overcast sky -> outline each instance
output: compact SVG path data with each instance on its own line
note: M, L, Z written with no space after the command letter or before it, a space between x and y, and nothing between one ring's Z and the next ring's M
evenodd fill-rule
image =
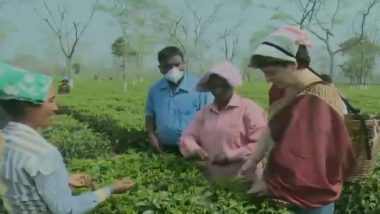
M44 12L42 6L42 0L12 0L11 2L0 9L0 27L4 29L8 32L6 39L0 41L2 47L0 51L0 57L4 59L9 59L18 54L32 54L41 59L58 60L62 60L56 41L46 25L36 13L33 9L37 8ZM242 22L239 31L240 50L247 53L250 51L246 49L249 40L256 31L264 30L269 25L281 25L270 19L273 14L273 10L266 10L259 7L257 2L263 2L265 1L254 0L249 8L241 8L237 0L231 1L219 13L218 20L207 35L208 40L215 40L215 31L219 32L226 27L231 26L240 21ZM103 59L105 63L112 63L112 56L110 53L110 46L115 39L121 35L115 21L110 15L103 12L98 12L83 37L83 40L78 50L78 56L89 62L95 60ZM54 6L58 3L67 9L71 20L78 20L84 22L88 17L90 13L93 0L47 0L49 5ZM344 10L343 16L347 21L334 33L334 40L339 41L351 34L353 30L352 25L353 18L360 8L364 7L364 1L350 0L350 8ZM203 0L194 0L193 5L201 14L208 14L212 9L212 4ZM172 11L181 11L185 7L184 0L158 0L167 4ZM222 43L216 45L213 49L214 58L219 58L223 56L220 50ZM283 10L296 15L296 8L290 7L288 3L283 3ZM273 6L286 1L276 0L266 0L265 4ZM379 22L375 21L374 16L371 16L372 28L379 28ZM315 39L316 45L314 52L319 51L322 43ZM379 5L373 13L380 13Z

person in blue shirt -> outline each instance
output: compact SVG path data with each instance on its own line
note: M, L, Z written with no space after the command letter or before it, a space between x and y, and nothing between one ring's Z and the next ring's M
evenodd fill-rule
M159 69L163 77L152 85L149 91L147 98L145 111L146 121L146 129L148 133L149 142L153 150L160 152L164 151L179 152L179 148L178 144L181 134L188 126L196 114L200 109L213 101L213 97L210 93L200 92L196 91L197 78L186 71L186 67L183 54L178 47L169 46L159 51L158 55Z

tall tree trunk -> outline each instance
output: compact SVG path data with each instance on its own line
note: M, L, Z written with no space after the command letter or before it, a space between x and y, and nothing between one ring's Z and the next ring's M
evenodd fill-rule
M69 83L70 88L73 88L74 86L74 81L71 75L71 57L67 57L66 61L67 71L67 76Z
M370 78L369 72L367 70L365 77L365 89L368 89Z
M246 71L244 72L245 76L247 82L250 82L250 72Z
M330 58L329 63L329 74L332 80L333 78L334 80L334 69L335 61L335 57L333 53L329 51L329 60Z
M127 72L126 65L126 57L128 56L123 56L122 59L122 63L123 75L122 73L123 87L124 91L127 91L128 89L127 79L126 76Z

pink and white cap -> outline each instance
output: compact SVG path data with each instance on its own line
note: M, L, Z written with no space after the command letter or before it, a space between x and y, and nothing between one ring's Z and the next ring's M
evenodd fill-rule
M307 47L312 47L312 42L309 36L297 26L283 26L274 32L270 34L267 38L265 38L264 42L258 46L253 55L258 55L271 57L284 60L297 62L296 61L295 57L290 56L282 51L272 46L265 43L270 43L282 48L284 50L294 56L295 56L297 52L300 45L304 45Z
M211 74L213 74L217 75L221 77L227 81L229 85L235 88L243 84L243 81L242 76L240 70L231 63L225 60L224 60L213 65L209 70L199 81L196 88L199 91L208 91L207 86L207 82Z

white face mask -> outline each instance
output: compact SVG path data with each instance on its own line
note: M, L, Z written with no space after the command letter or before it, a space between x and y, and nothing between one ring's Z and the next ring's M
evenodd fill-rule
M167 80L175 84L177 84L180 79L184 76L184 72L180 70L176 67L173 67L172 69L167 72L164 76Z

